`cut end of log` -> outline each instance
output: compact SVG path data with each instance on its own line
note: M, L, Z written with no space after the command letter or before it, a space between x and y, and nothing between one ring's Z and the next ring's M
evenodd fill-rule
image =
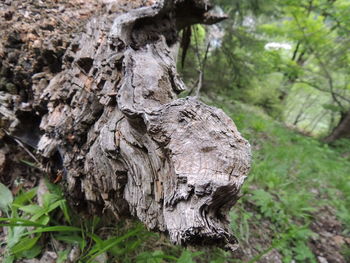
M238 199L239 190L245 179L250 167L250 144L242 138L232 121L220 110L208 106L193 99L187 99L179 99L165 106L152 120L152 129L157 131L153 136L157 143L163 145L172 166L170 178L164 180L164 219L172 241L178 244L205 244L216 243L227 244L234 247L237 242L227 227L226 214Z

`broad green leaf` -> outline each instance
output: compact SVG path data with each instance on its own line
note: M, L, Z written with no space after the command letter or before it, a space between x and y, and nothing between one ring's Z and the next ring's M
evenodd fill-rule
M3 263L13 263L15 258L13 255L6 255L4 259Z
M19 242L14 246L11 248L11 252L14 254L18 254L18 253L30 250L37 242L39 239L41 235L38 235L33 238L31 237L27 237L21 238Z
M62 250L64 251L59 251L58 254L58 259L57 257L56 263L62 263L66 262L67 258L68 260L69 250Z
M6 212L10 209L9 208L13 201L13 197L12 193L4 184L0 183L0 210L4 211L2 212Z
M57 201L44 207L42 210L38 211L38 213L34 214L31 219L32 221L36 221L37 220L42 216L46 214L47 216L47 214L55 209L60 206L60 202L62 201L58 200L60 201Z
M9 227L8 229L7 242L7 246L8 248L12 248L14 246L19 242L22 237L22 234L28 229L25 227L18 226L16 227Z
M17 257L31 259L35 258L37 256L41 253L42 249L42 247L37 244L35 245L31 248L31 249L23 251L23 252L17 254Z
M196 41L198 45L202 45L204 43L205 39L206 33L205 29L203 25L197 24L192 27L192 31L191 42L195 44L193 45L196 45Z
M41 206L37 205L25 205L27 206L22 206L18 207L19 209L20 210L32 215L37 214L43 210L43 208Z
M62 200L59 200L55 202L50 204L48 207L47 212L48 213L54 210L58 207L61 206Z
M46 215L41 216L38 220L36 220L37 223L47 226L47 225L50 221L50 216Z
M43 201L44 205L42 205L46 208L50 207L53 204L57 202L57 200L61 199L61 197L55 194L49 193L50 192L43 194Z
M30 189L30 190L23 193L15 197L14 201L13 202L13 206L17 207L18 208L24 204L28 202L34 198L36 194L37 190L37 186L36 188Z

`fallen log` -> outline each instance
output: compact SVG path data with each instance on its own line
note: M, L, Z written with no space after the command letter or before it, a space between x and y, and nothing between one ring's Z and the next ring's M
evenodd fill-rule
M116 219L131 216L139 218L149 229L168 233L172 242L179 244L207 245L213 243L220 244L234 250L238 242L228 228L226 214L235 203L250 166L250 145L240 134L231 119L220 110L206 105L192 98L177 99L177 95L186 88L176 70L176 52L179 30L196 23L213 24L225 18L211 13L212 6L205 0L165 0L160 1L144 1L138 6L121 8L121 1L107 1L104 11L97 16L92 16L66 49L62 58L62 67L34 74L28 85L30 96L25 100L6 91L0 93L2 125L15 136L35 148L52 174L62 174L64 188L73 207L91 214L112 213Z

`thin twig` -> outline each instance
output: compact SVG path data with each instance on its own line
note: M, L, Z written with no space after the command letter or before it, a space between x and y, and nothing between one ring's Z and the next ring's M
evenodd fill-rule
M38 168L40 169L41 165L39 161L38 160L26 146L17 138L9 133L7 130L3 129L2 129L6 134L8 136L14 140L20 147L24 149L29 156L38 164Z

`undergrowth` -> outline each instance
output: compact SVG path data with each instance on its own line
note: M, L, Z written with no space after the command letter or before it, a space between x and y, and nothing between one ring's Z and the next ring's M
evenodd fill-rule
M48 249L57 253L58 257L56 263L66 262L70 254L76 254L72 262L81 263L106 262L119 262L156 263L165 262L190 263L195 258L204 253L195 252L171 245L167 242L161 240L157 234L148 231L138 222L123 222L114 226L106 227L98 216L83 219L70 210L63 196L63 192L59 186L46 182L47 191L43 194L36 188L21 192L14 197L9 189L0 182L0 209L7 216L0 218L0 226L7 232L5 242L1 244L6 246L5 254L0 256L3 263L12 263L19 259L31 259L38 256Z
M250 141L253 151L253 162L252 169L242 191L243 197L231 212L233 229L240 239L241 243L248 242L250 235L256 234L256 230L262 221L267 221L271 232L265 231L272 241L269 248L261 251L256 260L275 247L283 256L283 262L317 262L309 246L310 237L317 235L310 229L310 225L318 211L325 206L335 207L338 219L343 223L343 232L344 236L350 235L350 161L344 157L345 147L330 147L315 138L306 137L291 130L264 114L260 109L238 103L220 102L215 104L231 116L242 135ZM343 145L349 143L342 141Z

